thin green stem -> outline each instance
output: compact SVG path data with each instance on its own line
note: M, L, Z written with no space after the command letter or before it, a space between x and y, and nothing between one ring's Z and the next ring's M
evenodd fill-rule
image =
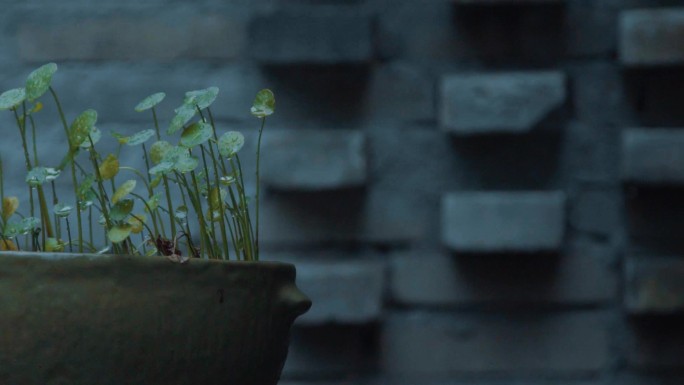
M260 151L263 128L264 128L266 118L263 116L259 132L257 145L256 162L256 208L255 219L256 223L255 248L255 257L257 261L259 258L259 209L260 201Z

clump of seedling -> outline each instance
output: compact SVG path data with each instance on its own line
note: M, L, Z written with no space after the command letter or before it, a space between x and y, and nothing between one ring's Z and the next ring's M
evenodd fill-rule
M186 92L183 102L174 110L175 115L162 136L156 108L166 97L162 92L148 96L134 108L140 113L151 111L153 127L130 135L111 133L118 144L116 153L103 156L96 150L103 133L97 128L97 112L89 108L68 124L58 96L50 83L58 65L50 62L29 74L25 86L0 93L0 110L8 110L13 114L22 144L29 204L28 214L21 214L18 197L4 195L2 163L0 159L0 250L68 251L128 254L163 255L174 261L184 262L193 257L255 261L259 259L259 167L261 139L266 118L274 112L275 102L273 93L267 89L258 91L250 113L260 119L256 156L256 193L254 201L255 219L253 224L249 197L246 193L239 152L244 144L244 137L239 131L229 131L219 135L210 107L220 91L215 87ZM62 162L54 167L42 166L36 141L36 124L33 116L43 109L41 98L49 92L56 106L67 144ZM124 148L140 151L147 168L143 171L120 164L119 155ZM70 175L74 194L70 201L62 201L58 196L54 181L67 171ZM94 229L99 226L104 230L108 244L102 249L94 245ZM180 196L181 205L174 205L173 195ZM145 193L135 192L140 184L144 186ZM137 233L142 237L138 243L132 239ZM198 245L193 236L194 229L198 231ZM116 180L125 173L131 177ZM52 196L48 207L47 191ZM136 201L143 210L136 210ZM192 217L197 221L191 227Z

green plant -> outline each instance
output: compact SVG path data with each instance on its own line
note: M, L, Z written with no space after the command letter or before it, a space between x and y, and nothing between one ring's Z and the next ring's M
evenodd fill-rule
M239 152L244 144L244 137L239 131L228 131L219 136L210 106L216 101L219 90L215 87L187 92L181 105L174 110L175 114L163 136L155 107L165 99L165 93L155 93L142 100L134 109L140 113L150 111L153 127L131 135L112 133L118 144L117 152L103 156L96 150L103 134L97 127L97 112L89 108L68 124L59 97L50 83L58 65L49 63L33 71L28 77L24 87L13 89L0 94L0 110L8 110L13 114L23 149L29 205L28 214L20 213L18 198L4 196L2 159L0 162L0 250L71 251L105 252L152 255L159 254L181 263L192 257L254 261L259 260L259 167L261 139L266 118L274 113L275 101L273 93L268 88L257 92L250 114L260 119L256 156L256 193L253 205L255 212L253 224L250 201L246 191ZM40 99L49 92L55 104L67 143L62 161L55 167L44 167L39 157L35 116L44 107ZM120 153L124 148L140 150L145 162L146 171L119 164ZM54 181L67 171L70 175L73 192L70 203L59 199ZM109 244L103 249L95 247L94 229L102 225ZM174 205L173 194L179 195L183 205ZM125 172L131 176L120 183L116 179ZM143 239L136 245L131 237L139 233ZM197 229L199 244L194 244L192 232ZM72 218L76 216L76 234L72 234ZM48 206L46 191L51 193L52 207ZM142 205L143 211L134 211L136 201ZM140 183L146 191L141 195L137 190ZM156 139L148 148L147 144L152 138ZM177 136L177 145L170 143Z

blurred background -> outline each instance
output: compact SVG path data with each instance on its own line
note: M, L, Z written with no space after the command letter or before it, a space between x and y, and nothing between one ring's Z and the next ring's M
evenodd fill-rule
M70 121L87 107L97 109L104 138L100 152L114 151L109 131L130 134L152 126L151 114L132 110L147 95L164 90L168 98L158 107L164 128L187 91L215 85L221 90L213 109L220 131L241 130L246 136L247 175L252 175L255 133L259 122L248 113L255 93L269 87L276 93L276 112L266 123L263 154L262 259L297 262L299 286L315 301L312 310L295 324L283 385L528 385L681 384L684 377L684 241L682 226L684 213L684 55L684 3L680 0L250 0L123 0L107 2L87 0L0 0L0 91L22 86L31 70L51 60L60 66L53 82ZM24 172L18 132L9 111L0 115L0 152L6 167L6 195L25 195ZM61 159L67 146L53 103L48 99L37 117L41 161L48 165ZM140 153L122 151L122 163L142 167ZM60 187L69 198L68 178L59 179Z

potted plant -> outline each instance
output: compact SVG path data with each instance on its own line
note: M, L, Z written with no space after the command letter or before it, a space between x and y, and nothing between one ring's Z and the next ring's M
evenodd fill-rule
M13 113L24 158L27 193L23 199L4 195L2 159L0 164L0 384L211 384L276 385L286 357L290 327L295 318L307 311L312 302L295 287L295 267L289 264L259 261L259 150L265 119L274 112L275 100L271 90L259 91L250 112L260 120L256 159L256 190L253 220L238 153L244 143L244 135L234 130L219 135L210 107L219 93L216 87L187 92L163 136L155 107L166 97L160 92L143 99L134 109L152 115L152 128L130 135L112 133L119 150L105 156L97 151L103 135L96 125L97 113L89 108L69 124L51 80L58 67L52 62L31 72L24 86L0 94L0 109ZM33 116L41 112L43 99L53 99L64 131L63 159L58 165L43 165L36 141L38 130ZM145 171L120 164L120 151L139 151L145 161ZM60 198L54 180L69 177L72 196ZM106 234L104 248L95 246L99 228Z

